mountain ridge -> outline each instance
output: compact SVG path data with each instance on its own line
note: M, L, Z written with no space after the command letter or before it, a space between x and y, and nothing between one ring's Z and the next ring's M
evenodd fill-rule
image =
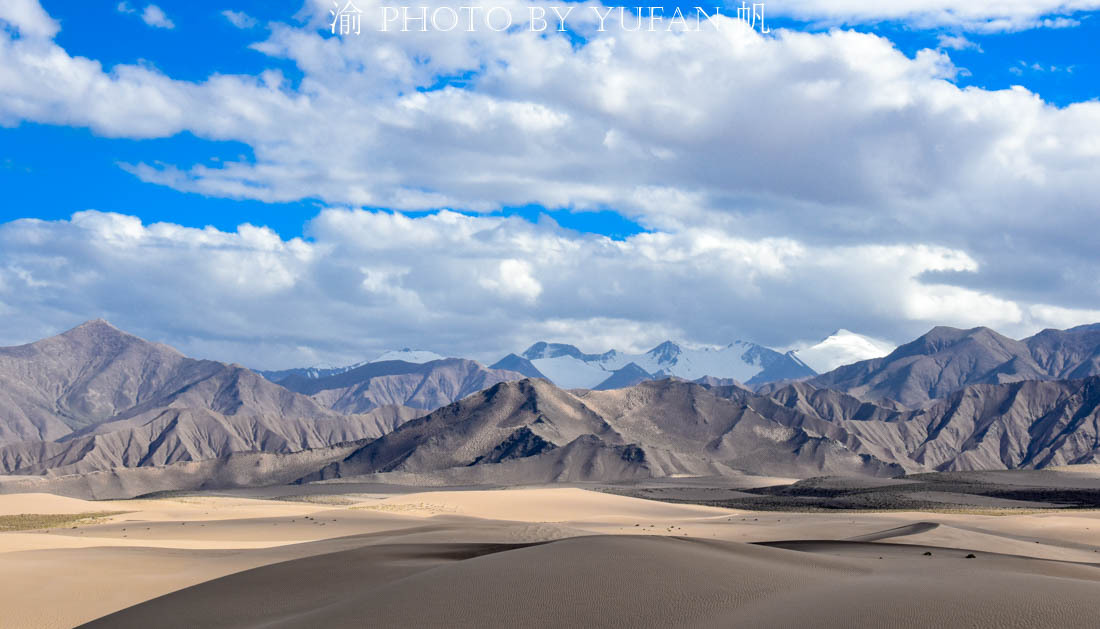
M938 326L914 340L902 345L884 357L857 362L808 379L809 383L817 388L832 388L871 400L890 398L909 406L919 407L973 384L1000 384L1028 380L1047 381L1100 375L1100 324L1061 330L1047 330L1019 341L1006 337L987 327L964 329Z
M532 376L536 371L564 388L596 388L605 386L615 373L633 362L635 369L630 370L640 377L642 371L650 378L676 377L693 380L704 377L731 378L751 386L773 381L809 377L817 374L792 352L783 353L754 343L736 341L724 347L692 349L670 341L664 341L643 354L629 354L612 349L600 354L583 353L573 345L542 342L534 344L520 356L533 368L526 372ZM620 381L629 382L637 379L620 376Z
M1016 341L987 328L937 327L883 357L852 364L816 378L759 387L755 392L732 379L704 376L695 381L653 374L630 360L608 376L606 386L566 390L549 382L455 358L418 363L378 361L326 378L290 378L310 396L276 384L239 365L192 359L165 345L149 342L93 320L59 335L0 352L0 474L64 476L136 470L189 469L187 483L202 483L202 473L256 479L236 465L250 452L273 465L291 465L296 472L272 470L272 478L306 481L358 477L447 484L503 484L533 482L625 481L674 475L723 475L742 472L792 476L839 474L890 476L911 472L1030 468L1100 461L1100 375L1060 378L1093 371L1100 352L1100 325L1047 331ZM684 349L671 343L655 347L663 360L684 357ZM618 352L593 355L621 361L629 357ZM574 352L547 344L538 355L557 351ZM118 472L118 479L144 477Z
M101 320L92 320L56 336L0 352L0 473L36 473L60 469L86 471L113 466L151 465L218 457L231 451L266 450L281 452L317 448L336 442L376 437L422 411L395 406L372 414L342 414L321 407L312 399L286 389L241 366L188 358L173 348L128 334Z
M445 358L421 363L411 363L403 361L389 361L371 362L345 372L322 378L307 378L292 375L278 383L289 390L309 396L324 407L343 413L367 412L381 406L405 406L431 411L500 382L523 379L523 374L511 371L487 368L475 361L457 358Z

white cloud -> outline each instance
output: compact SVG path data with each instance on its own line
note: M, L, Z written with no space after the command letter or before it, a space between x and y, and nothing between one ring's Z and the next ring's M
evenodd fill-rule
M1076 66L1072 65L1066 66L1044 65L1038 62L1030 62L1023 60L1019 60L1016 65L1009 68L1010 72L1019 76L1023 75L1026 72L1045 72L1056 73L1063 72L1072 74Z
M1040 304L1031 306L1028 310L1031 318L1035 323L1036 328L1051 328L1064 329L1072 327L1100 322L1100 310L1091 309L1075 309Z
M961 35L955 35L941 34L938 38L939 47L942 49L947 49L960 51L964 50L973 49L983 53L981 46Z
M0 21L11 26L24 37L47 38L53 37L59 30L59 25L42 8L37 0L5 0L0 6Z
M264 367L353 362L393 346L414 346L491 361L540 339L573 342L592 351L616 347L637 352L669 337L704 344L725 344L739 337L780 345L790 330L807 331L807 316L830 323L842 320L861 330L899 329L916 334L935 324L996 324L1009 334L1055 317L1046 306L1019 305L978 291L921 282L920 275L933 270L977 270L977 263L963 252L932 246L814 246L786 239L759 241L711 230L640 234L621 242L563 231L551 222L536 225L517 218L473 217L446 212L415 218L384 212L325 210L309 224L310 240L284 240L268 229L243 225L233 233L161 223L145 225L133 217L95 212L80 212L67 221L20 220L0 225L0 301L7 343L29 340L100 315L123 327L199 355Z
M847 32L816 35L785 33L768 40L728 20L720 31L690 34L608 33L575 50L566 39L528 33L418 34L402 33L336 40L306 29L279 27L260 50L293 59L306 74L299 92L289 92L276 71L257 78L221 76L199 84L176 81L143 67L121 66L108 75L95 62L12 43L8 48L10 92L0 94L0 117L90 126L101 134L137 137L167 136L187 129L205 138L242 140L254 147L257 163L228 163L219 168L131 165L141 179L204 194L276 201L316 196L331 202L413 209L450 206L482 210L505 204L537 203L575 207L613 205L656 222L669 217L638 207L641 187L697 191L705 210L747 201L875 205L901 198L929 199L936 189L958 189L962 194L993 195L1003 186L986 187L1005 168L996 155L1010 150L1014 162L1031 161L1032 143L1055 132L1060 115L1028 93L960 90L943 80L955 72L947 57L927 50L909 60L883 38ZM480 71L472 89L417 92L444 75ZM1073 152L1075 137L1056 138ZM28 81L32 69L50 80ZM736 90L715 90L713 85L737 85Z
M600 332L600 339L670 331L699 342L720 343L739 337L780 345L843 327L901 342L932 324L996 324L1008 333L1030 331L1043 317L1033 304L1077 310L1100 299L1091 221L1100 191L1100 104L1091 101L1055 108L1024 88L996 91L956 87L950 58L930 49L909 58L884 38L840 30L816 34L779 31L766 38L731 20L699 33L592 33L586 46L538 33L379 33L342 39L326 36L329 4L307 4L305 27L277 25L257 50L293 62L304 76L293 87L275 70L256 76L213 76L202 82L179 81L147 67L119 65L106 72L99 62L71 55L50 40L57 23L27 0L0 8L2 18L33 37L0 36L0 125L34 122L81 126L110 137L166 137L185 131L206 139L249 144L256 160L207 165L142 163L125 166L140 179L204 195L271 201L317 198L331 205L487 210L530 203L575 209L611 207L656 230L621 242L572 235L518 221L444 213L415 221L398 215L328 211L312 222L313 241L284 242L250 232L225 234L78 215L73 222L6 225L0 286L28 287L39 281L38 292L0 294L8 312L32 312L7 330L55 328L85 315L106 314L125 325L129 304L138 303L184 347L241 347L269 335L282 353L314 346L327 356L355 360L390 343L466 353L488 336L510 351L555 329L549 323L621 322L630 333ZM120 247L174 256L136 276L92 244L121 229ZM186 256L215 242L223 273ZM71 251L27 249L28 237L72 241ZM170 269L194 268L201 282L171 277ZM420 91L457 75L467 86ZM89 285L68 297L41 290ZM111 291L143 293L124 304ZM169 286L189 300L154 293ZM575 334L595 339L594 324ZM263 361L280 361L274 344ZM371 336L357 339L369 319Z
M243 12L228 10L223 10L221 13L232 25L240 29L248 29L254 27L257 23L256 19Z
M900 213L924 214L930 228L966 218L970 210L1044 193L1013 175L1021 165L1058 180L1063 194L1083 198L1095 192L1093 178L1079 178L1072 156L1088 152L1097 108L1085 103L1060 112L1026 91L961 90L946 81L955 71L946 57L928 50L908 59L883 38L848 32L817 34L783 33L768 39L727 21L722 31L691 34L607 33L576 49L565 39L525 33L415 34L327 40L309 29L278 28L260 50L293 59L305 74L300 90L290 91L276 71L259 77L217 76L204 83L180 82L145 68L121 65L108 75L95 62L10 42L4 51L11 79L0 94L0 118L83 125L110 136L157 137L188 130L203 138L239 140L253 147L257 162L207 166L134 164L127 168L144 180L209 195L281 201L317 196L331 203L419 209L451 206L479 210L531 203L570 207L612 206L654 225L728 215L730 209L754 208L754 213L801 206L818 215L828 206L848 225L864 220L881 229L897 229ZM446 75L480 72L470 88L417 92ZM673 211L648 199L648 190L694 197L691 208ZM1058 143L1071 170L1049 169L1041 146ZM48 78L30 82L31 71Z
M532 275L532 268L530 264L524 261L515 259L505 259L496 264L496 273L487 273L481 276L479 282L482 286L495 291L502 295L518 297L529 303L534 303L542 291L542 287L538 280Z
M116 8L118 12L127 14L131 14L137 12L128 2L124 1L123 2L119 2Z
M988 32L1017 30L1036 27L1061 28L1075 26L1079 23L1069 16L1076 12L1100 9L1100 0L969 0L962 2L955 0L807 0L785 0L777 3L767 3L767 9L772 12L804 19L855 23L894 20L910 22L921 27L948 26Z
M143 21L149 26L157 28L171 29L175 28L174 22L168 18L162 9L156 5L150 4L145 7L141 15Z

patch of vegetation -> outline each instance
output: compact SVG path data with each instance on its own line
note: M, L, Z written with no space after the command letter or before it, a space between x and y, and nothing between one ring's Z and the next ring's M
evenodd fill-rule
M100 523L105 518L131 512L125 511L106 511L70 514L28 514L0 515L0 532L20 531L83 526Z
M753 511L838 512L917 511L949 514L954 513L978 515L1018 515L1071 510L1094 510L1100 507L1100 490L1014 487L1008 489L984 483L943 483L921 482L904 485L841 488L815 485L811 479L793 485L743 489L743 496L725 499L693 499L651 495L637 496L659 501L695 504ZM924 499L921 492L939 492L954 496L946 501ZM990 499L1012 501L1017 504L982 504Z
M194 490L162 490L148 493L135 496L129 500L144 500L167 499L172 499L188 497L200 497L205 494Z
M362 501L344 495L324 494L307 494L303 495L279 496L270 498L274 500L288 502L297 502L337 506L347 506L357 504Z
M679 504L689 504L718 507L743 511L806 513L848 513L852 514L894 512L902 513L909 512L968 515L998 516L1019 515L1035 515L1066 511L1070 508L1027 508L956 506L940 503L909 503L904 506L893 504L885 504L881 506L859 506L848 503L796 503L780 501L718 500L690 500L657 498L649 497L650 500Z

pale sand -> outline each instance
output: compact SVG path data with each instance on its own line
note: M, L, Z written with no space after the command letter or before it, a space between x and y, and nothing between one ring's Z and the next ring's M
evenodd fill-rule
M41 493L0 495L0 515L33 514L69 514L123 510L116 507L114 502L98 502Z
M712 507L664 503L573 488L537 488L539 489L447 492L425 492L392 497L380 501L374 508L426 515L450 513L488 519L529 522L574 522L633 523L642 518L648 522L706 518L719 518L731 514L730 510Z
M202 613L214 613L221 626L249 626L261 618L274 626L329 625L371 618L371 626L477 624L656 626L701 624L779 626L811 611L818 626L921 626L961 624L994 627L1088 626L1100 613L1100 567L997 556L1001 554L1100 564L1100 512L1081 511L1002 516L926 513L763 513L664 503L568 488L534 488L492 491L436 491L359 500L349 505L206 496L92 503L38 495L0 495L0 513L71 513L129 511L98 524L40 532L0 533L0 627L70 627L183 588L234 575L139 606L101 626L140 626L156 614L162 626L203 626L213 621ZM740 543L815 540L796 550ZM875 543L842 541L862 537Z

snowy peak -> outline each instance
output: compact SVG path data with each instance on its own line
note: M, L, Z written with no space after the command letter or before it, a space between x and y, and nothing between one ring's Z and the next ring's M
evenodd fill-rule
M840 329L816 344L807 344L793 351L792 355L819 373L824 373L841 366L865 360L886 356L897 348L888 342L855 333L845 329Z
M614 359L616 352L612 350L603 354L585 354L573 345L557 343L537 342L523 352L522 357L529 360L546 359L552 359L566 357L588 362L596 362Z
M675 364L682 351L680 347L671 341L665 341L645 354L657 364Z
M730 379L755 385L773 381L810 377L817 374L793 355L781 353L766 347L745 341L736 341L724 347L708 347L696 348L670 341L665 341L644 354L630 354L614 350L599 354L585 354L573 345L541 342L533 344L523 355L537 371L559 386L566 388L606 388L612 384L642 381L646 375L651 378L675 377L691 380L707 377ZM632 367L615 378L611 377L628 366Z

